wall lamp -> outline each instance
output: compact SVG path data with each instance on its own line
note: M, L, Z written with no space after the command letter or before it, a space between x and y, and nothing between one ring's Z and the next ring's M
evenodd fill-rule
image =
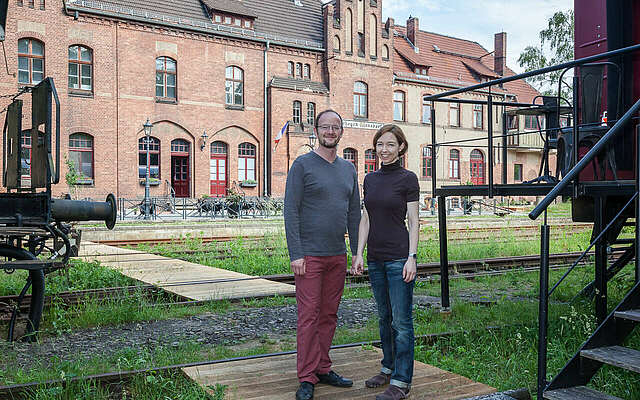
M206 145L206 142L208 138L208 136L205 129L204 131L203 129L203 133L201 136L202 141L200 146L200 150L203 151Z

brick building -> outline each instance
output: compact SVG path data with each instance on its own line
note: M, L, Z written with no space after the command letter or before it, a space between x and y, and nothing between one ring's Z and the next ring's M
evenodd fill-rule
M146 2L139 0L70 0L61 2L10 0L5 43L8 73L0 78L0 94L8 95L47 76L54 77L61 103L62 153L81 173L80 196L99 198L110 192L129 198L143 196L148 146L153 195L164 195L173 187L177 196L224 195L229 187L240 185L247 196L271 195L282 197L289 166L298 155L310 149L308 143L316 113L331 107L344 116L345 129L339 153L354 162L360 179L377 166L370 142L377 128L396 119L409 134L411 151L407 154L407 166L423 178L423 191L428 194L424 149L431 127L422 119L422 95L512 73L504 64L504 43L500 70L486 50L476 43L419 31L417 18L408 20L407 27L396 26L392 18L382 22L382 0L338 0L325 4L318 0L185 0ZM471 121L475 114L470 105L460 105L458 127L451 124L446 103L436 105L438 128L443 139L480 134ZM537 93L526 84L513 84L494 96L529 102ZM538 167L539 151L522 152L514 147L514 158L525 172ZM464 149L458 154L460 173L454 179L438 174L438 180L466 182L472 153ZM153 124L150 143L146 143L143 125L147 119ZM29 102L25 102L24 128L30 126ZM288 120L288 128L276 147L274 140ZM29 185L29 164L25 162L22 181ZM28 152L31 139L27 130L22 141ZM70 190L62 183L55 188L57 194ZM402 105L402 117L394 116L397 105ZM450 157L439 157L438 163L449 163ZM9 102L3 97L1 108Z

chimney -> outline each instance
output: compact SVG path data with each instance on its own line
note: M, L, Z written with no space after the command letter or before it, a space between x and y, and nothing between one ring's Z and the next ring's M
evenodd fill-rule
M408 20L407 21L407 37L411 43L415 46L417 45L416 38L417 34L419 30L419 22L418 18L410 16Z
M503 76L506 68L506 52L507 44L506 46L507 36L506 32L495 33L494 40L494 70L498 75Z

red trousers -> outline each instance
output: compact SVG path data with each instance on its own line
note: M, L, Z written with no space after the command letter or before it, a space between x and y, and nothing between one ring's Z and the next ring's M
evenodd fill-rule
M337 322L337 313L344 287L346 272L346 254L335 256L305 256L305 275L295 275L296 293L298 319L297 324L297 374L300 382L306 381L315 384L319 381L316 374L327 374L331 369L332 362L329 356L329 351L335 331Z

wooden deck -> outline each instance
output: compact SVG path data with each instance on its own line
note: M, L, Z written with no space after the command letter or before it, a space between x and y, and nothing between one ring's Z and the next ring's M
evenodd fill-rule
M134 279L157 286L167 291L192 300L209 300L236 299L251 296L287 295L295 293L295 286L266 280L235 272L188 262L133 250L98 244L84 241L81 246L79 254L86 261L97 260L103 265L114 269Z
M183 370L189 377L212 393L217 384L227 386L226 400L258 399L263 400L281 400L294 399L299 383L296 376L296 354L290 354L185 368ZM321 384L315 386L314 399L348 400L355 399L375 399L375 395L383 392L385 388L372 389L364 387L364 381L380 371L381 350L374 348L351 347L331 350L333 369L338 373L354 380L354 386L350 388L338 388ZM438 400L461 399L493 393L495 389L488 386L420 362L416 361L410 399L427 399Z

